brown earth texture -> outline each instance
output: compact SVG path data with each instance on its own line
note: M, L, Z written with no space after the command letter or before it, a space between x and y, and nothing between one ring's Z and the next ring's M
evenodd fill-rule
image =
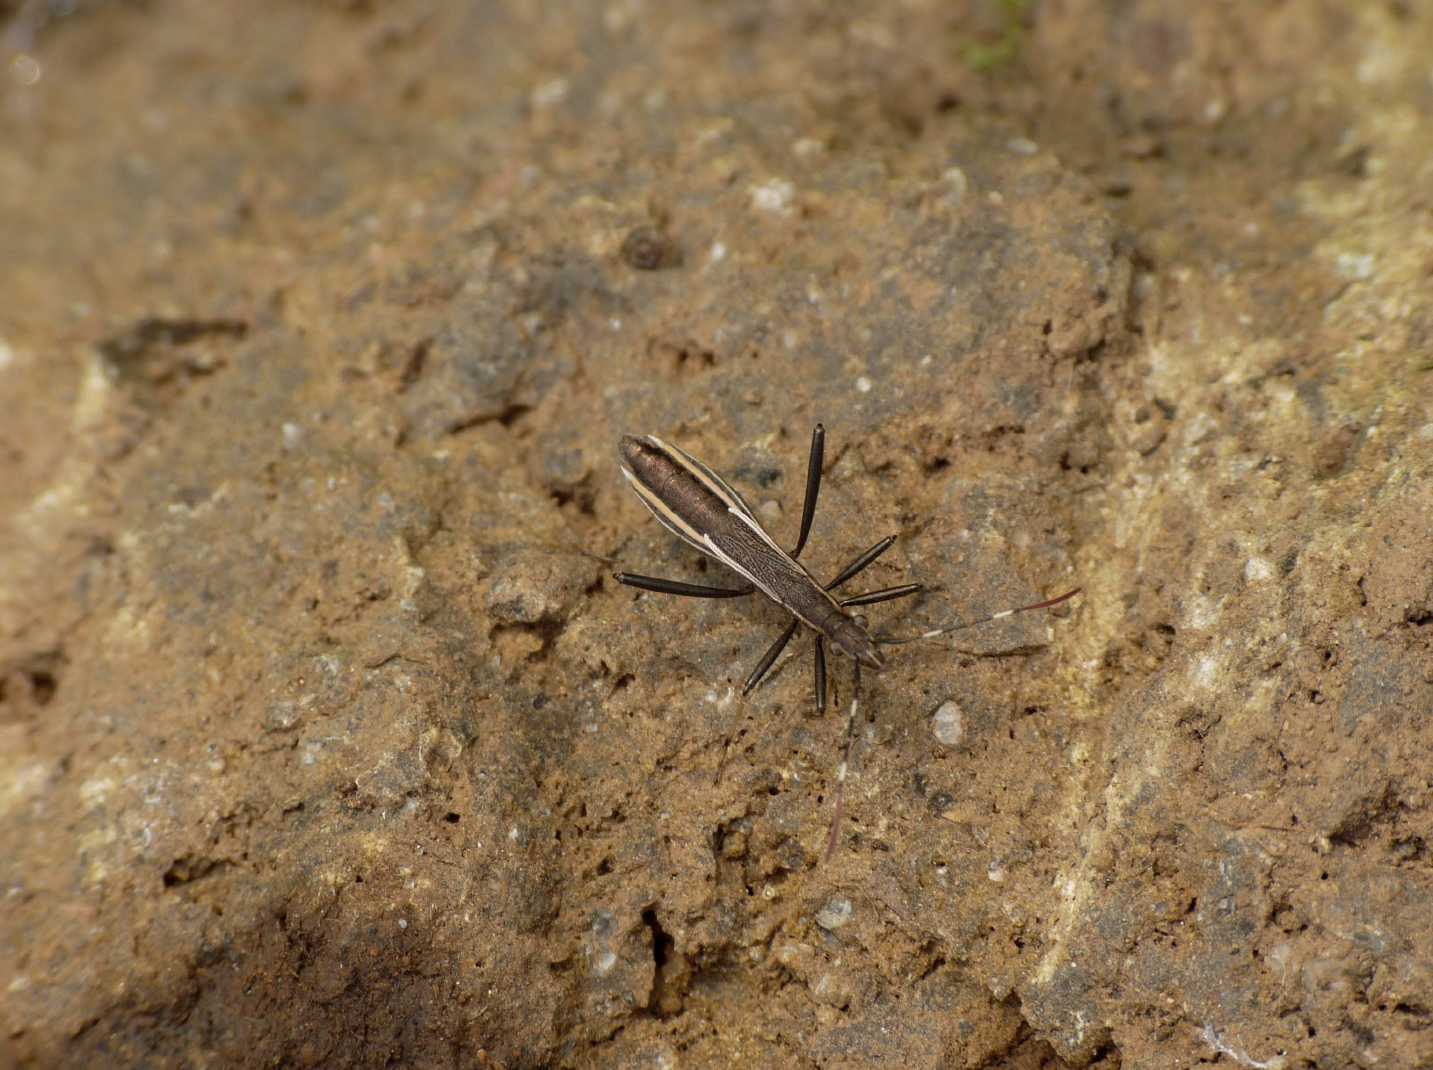
M0 1067L1254 1068L1433 1068L1433 2L755 2L0 0ZM846 592L921 583L921 596L863 609L878 635L910 634L1082 587L1066 604L889 651L880 673L832 655L827 712L814 708L810 635L746 698L744 678L791 617L767 600L668 598L615 583L617 569L728 587L736 579L657 525L620 478L620 435L660 434L724 474L781 543L796 540L812 427L828 429L822 493L805 562L823 579L882 535L899 538ZM835 850L825 857L852 694L860 698Z

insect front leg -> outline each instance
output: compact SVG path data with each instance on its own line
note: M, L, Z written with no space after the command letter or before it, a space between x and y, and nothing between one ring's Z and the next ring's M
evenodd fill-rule
M824 426L818 423L813 430L811 445L808 458L808 469L802 516L798 539L791 555L793 559L799 556L807 541L813 520L820 487L824 454Z

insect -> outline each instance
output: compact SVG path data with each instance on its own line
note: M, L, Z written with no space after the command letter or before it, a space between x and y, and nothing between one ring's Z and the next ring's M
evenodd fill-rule
M914 582L839 598L835 592L874 562L895 542L895 536L884 537L860 554L826 584L820 583L798 560L809 536L820 488L825 440L824 426L818 423L812 433L800 530L794 548L788 553L765 531L744 499L711 469L684 450L653 435L622 437L618 446L623 475L656 519L679 539L731 569L745 582L736 587L714 587L624 572L613 575L623 585L659 593L702 598L739 598L759 591L793 615L792 622L763 655L743 684L743 696L758 686L802 625L815 632L814 655L815 704L819 713L826 709L827 683L826 644L854 660L854 682L843 759L838 769L836 813L827 847L828 858L834 848L856 717L861 666L878 671L885 663L879 647L932 638L1022 612L1053 607L1079 594L1078 588L1051 599L905 637L876 636L852 609L916 595L925 588Z

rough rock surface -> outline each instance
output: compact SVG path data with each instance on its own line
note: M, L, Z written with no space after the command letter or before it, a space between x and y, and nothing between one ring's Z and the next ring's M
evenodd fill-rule
M611 3L22 3L0 16L0 1052L2 1066L388 1066L1411 1067L1433 1065L1433 146L1433 14L1426 5L1027 4ZM870 608L875 628L904 633L1082 585L1068 606L893 652L886 672L863 676L857 752L836 854L823 862L851 670L835 661L833 710L813 717L808 646L746 701L739 685L785 618L769 604L644 597L611 581L613 567L719 584L729 579L658 528L616 476L617 435L653 431L682 444L737 484L782 540L795 531L811 425L830 431L826 480L808 560L823 575L887 532L901 540L856 586L927 583L923 599Z

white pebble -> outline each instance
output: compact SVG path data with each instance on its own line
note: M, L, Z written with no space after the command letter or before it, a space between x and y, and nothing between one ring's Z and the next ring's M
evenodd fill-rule
M963 742L965 735L964 715L960 706L955 701L947 701L938 708L932 718L932 731L937 741L946 746L958 746Z
M969 179L961 168L953 166L945 170L942 177L948 189L949 195L954 201L964 197L969 190Z
M773 214L788 214L795 196L795 186L785 179L772 179L753 188L751 192L752 205L757 210Z
M35 58L27 54L21 53L13 59L11 65L12 75L17 83L23 86L32 86L38 82L43 73L43 67Z
M1274 574L1273 566L1267 559L1257 556L1252 556L1246 562L1244 568L1244 575L1246 582L1253 583L1267 580L1272 578Z
M816 913L815 920L820 927L829 931L840 928L850 921L854 912L852 903L846 898L832 898Z
M1335 269L1341 277L1356 281L1368 280L1374 272L1375 257L1371 254L1339 253L1335 260Z
M570 90L570 83L564 78L558 77L547 81L538 86L532 91L531 98L532 105L536 108L547 108L561 103L567 96Z

